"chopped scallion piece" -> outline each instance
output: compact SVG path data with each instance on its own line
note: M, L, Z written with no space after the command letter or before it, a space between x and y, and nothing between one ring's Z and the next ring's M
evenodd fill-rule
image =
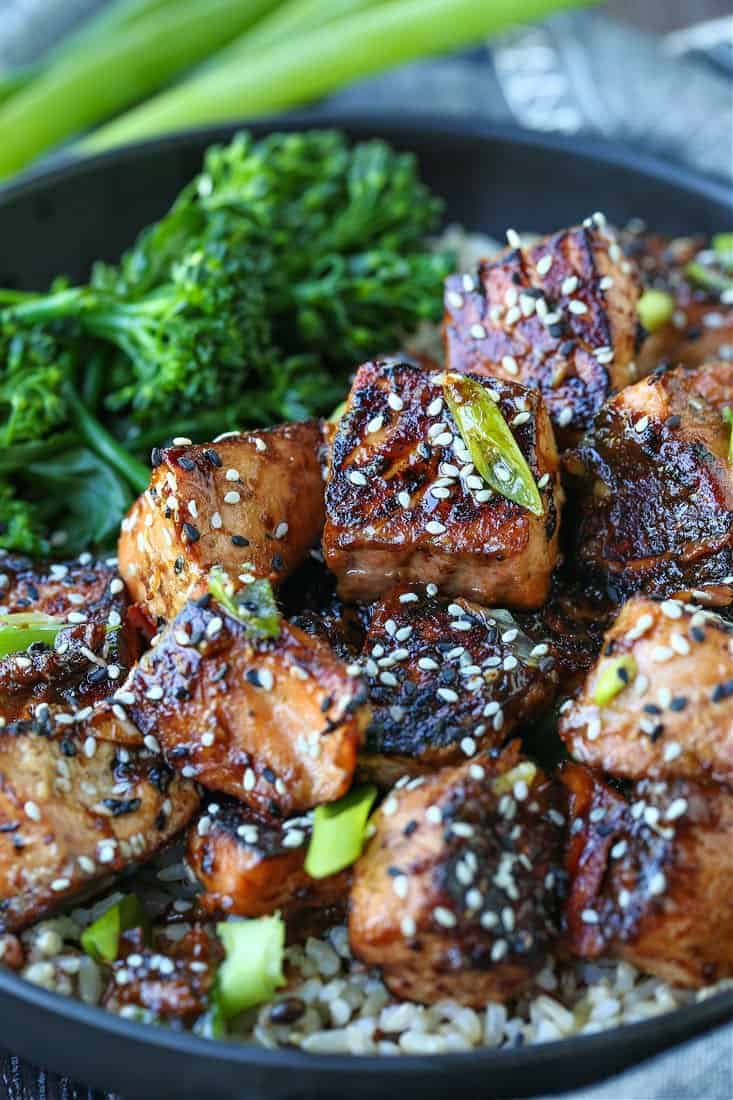
M651 334L668 322L674 313L675 305L672 295L664 291L653 289L646 289L638 301L638 312L642 325Z
M731 427L728 452L728 457L729 461L733 462L733 409L730 407L724 407L722 410L722 414L724 421Z
M315 811L313 830L304 866L308 875L317 879L329 876L353 864L360 856L364 842L368 816L377 794L376 788L370 784L350 790L347 795L335 802L318 806Z
M99 917L82 932L81 943L85 953L97 961L113 962L118 957L120 936L124 931L141 926L147 930L148 918L141 904L136 896L131 894L124 896L114 903Z
M346 411L347 401L343 401L335 408L328 418L329 423L338 423Z
M37 612L25 612L0 615L0 657L26 650L33 643L41 642L52 647L64 624L57 619Z
M605 661L601 667L596 681L593 699L597 706L603 707L609 704L637 675L637 666L633 656L627 654Z
M526 508L535 515L541 515L544 510L542 500L533 475L517 443L498 406L481 383L462 375L444 374L443 387L446 400L454 420L478 471L491 488L506 498Z
M278 638L280 631L280 615L270 583L266 580L258 580L237 592L233 592L231 584L223 571L216 568L211 571L209 578L209 592L224 609L256 636L271 638Z
M721 263L728 271L733 271L733 232L716 233L712 239L713 248Z
M279 914L250 920L231 920L217 924L217 932L227 955L217 972L216 1002L224 1019L230 1019L248 1008L270 999L278 987L284 984L283 963L285 936L284 922Z
M719 293L729 290L733 287L733 280L718 268L703 264L698 261L691 261L685 268L687 276L695 283L707 290Z

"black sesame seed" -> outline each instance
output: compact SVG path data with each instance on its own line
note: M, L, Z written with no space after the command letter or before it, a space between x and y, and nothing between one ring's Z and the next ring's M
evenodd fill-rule
M331 708L333 704L333 697L330 695L326 695L323 699L321 703L320 708L323 713L327 713Z
M231 536L231 541L234 546L241 547L245 547L250 545L250 541L244 536L235 534Z
M262 771L262 775L269 783L274 785L276 781L277 777L274 771L268 767L264 767Z
M254 686L258 687L261 686L260 683L259 673L257 669L248 669L245 674L247 681Z
M174 563L174 571L177 575L181 573L184 567L184 563L183 558L179 556L176 559Z
M203 452L204 456L216 467L221 467L222 464L221 459L217 452L213 449L209 448Z
M135 812L140 808L141 802L141 798L135 798L127 800L121 800L109 798L102 801L103 806L108 809L113 817L121 816Z
M198 541L200 537L200 531L193 525L187 522L183 522L183 529L188 541L192 543Z
M281 571L284 567L284 560L280 554L273 554L271 561L271 566L273 570L277 572Z
M418 822L413 819L408 822L405 826L403 830L403 835L407 837L411 836L415 831L418 827Z
M679 696L672 699L670 703L670 710L677 712L683 711L688 704L688 699L683 696Z
M676 414L667 418L665 422L666 426L671 429L675 429L679 427L681 423L681 416Z
M661 708L655 704L651 703L647 703L643 707L644 712L654 715L658 715L662 713Z
M297 997L287 997L273 1005L269 1012L269 1022L275 1025L291 1024L295 1022L305 1013L306 1005L304 1001Z
M653 742L656 742L662 734L664 730L664 725L661 723L657 723L649 733L650 740Z
M399 877L403 874L400 868L393 865L387 868L387 872L389 876L393 878Z
M196 467L194 462L191 458L184 456L178 457L178 465L183 469L187 471L191 471Z
M566 358L575 350L576 345L576 341L572 340L566 340L559 346L558 351L560 355Z
M714 703L720 702L730 697L733 693L733 679L717 684L712 693L711 698Z
M60 742L60 748L63 755L67 757L74 757L77 753L76 745L72 741L65 739Z
M151 467L156 468L161 464L163 460L163 456L161 448L157 447L154 447L151 452Z
M697 626L692 626L690 629L690 634L694 641L700 643L704 642L705 638L705 632L701 627Z

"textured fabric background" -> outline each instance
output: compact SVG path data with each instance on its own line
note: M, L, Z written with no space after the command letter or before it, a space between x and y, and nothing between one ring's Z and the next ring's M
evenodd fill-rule
M547 132L590 133L672 159L733 182L733 17L660 38L618 24L600 13L568 13L556 17L539 27L519 27L488 47L480 47L459 56L422 62L359 84L331 98L329 105L353 112L381 111L433 113L517 123ZM582 1093L583 1100L733 1100L733 1030L731 1026L679 1048L636 1069ZM98 6L99 0L0 0L0 64L28 61L83 15ZM0 1089L11 1100L94 1100L92 1091L31 1067L9 1054L0 1057ZM39 1035L39 1058L42 1062L42 1039Z

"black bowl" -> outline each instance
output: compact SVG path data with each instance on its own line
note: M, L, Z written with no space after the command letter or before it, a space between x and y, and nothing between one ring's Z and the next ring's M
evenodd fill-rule
M609 1032L531 1047L438 1056L392 1058L312 1055L210 1041L125 1020L33 986L0 969L0 1007L3 1017L3 1044L25 1057L74 1078L133 1097L260 1098L271 1100L334 1100L417 1095L422 1098L527 1096L578 1087L611 1074L733 1018L733 993L724 993L671 1014ZM672 233L711 232L732 226L733 205L728 188L657 160L590 141L544 137L483 125L443 120L331 119L356 139L378 135L418 155L425 180L446 199L446 218L500 237L507 225L530 231L550 231L600 209L618 224L639 216L656 229ZM206 146L231 135L232 128L218 128L162 139L52 169L0 192L0 286L44 287L58 271L80 279L97 257L115 259L140 228L162 213L183 184L197 171ZM251 127L256 133L313 126L313 118L260 121Z

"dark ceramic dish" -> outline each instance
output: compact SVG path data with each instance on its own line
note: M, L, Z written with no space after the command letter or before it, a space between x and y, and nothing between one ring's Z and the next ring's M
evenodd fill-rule
M80 1080L131 1097L282 1100L337 1100L419 1096L423 1100L442 1100L446 1097L521 1097L575 1088L609 1075L733 1018L733 991L668 1015L608 1032L532 1047L449 1055L393 1058L307 1055L296 1051L275 1051L206 1040L125 1020L35 987L0 968L0 1008L3 1020L3 1045L30 1059ZM576 221L599 208L618 224L636 215L660 231L681 234L731 228L733 205L728 188L651 158L583 140L542 137L500 128L442 120L333 120L354 137L380 136L418 155L425 180L446 199L446 218L500 237L507 225L530 231L546 231ZM220 128L158 140L50 170L0 192L0 285L41 288L59 271L83 278L93 258L115 259L140 228L161 214L184 183L197 171L205 146L229 136L231 129ZM260 134L274 128L301 129L314 124L313 118L260 122L251 128Z

